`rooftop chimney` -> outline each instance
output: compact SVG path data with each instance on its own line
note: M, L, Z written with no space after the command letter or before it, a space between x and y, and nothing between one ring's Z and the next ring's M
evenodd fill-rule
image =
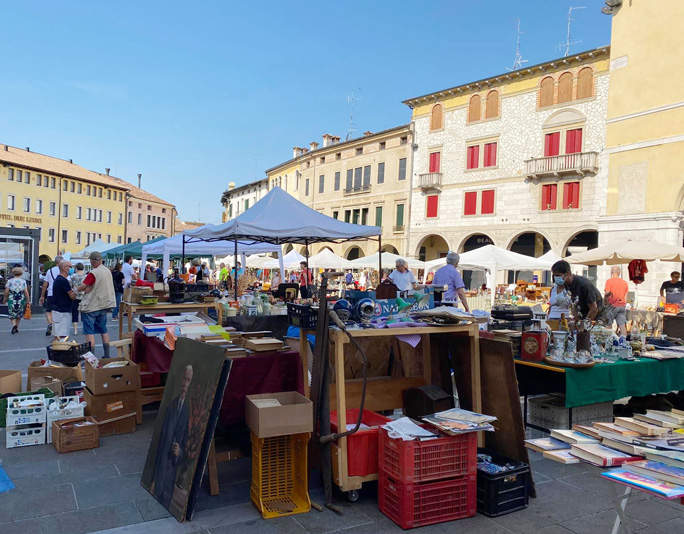
M322 138L323 140L323 148L328 147L332 145L333 141L333 136L330 134L325 133L327 134L323 134Z
M333 144L338 144L340 141L341 137L339 136L333 136L332 139Z
M228 185L228 189L231 190L235 189L235 182L230 182Z
M319 145L317 142L314 141L310 143L310 150L313 151L317 149Z
M110 168L105 168L106 174L108 177L110 174Z
M141 180L142 174L138 173L140 174L137 174L138 178L138 187L140 190L141 186Z
M373 135L373 132L369 131L367 131L363 133L364 137L367 137Z
M304 149L300 147L296 146L294 147L293 148L293 159L298 157L302 155Z
M5 151L8 151L8 147L9 149L8 145L5 145Z
M30 147L26 147L26 151L29 152L30 152Z
M71 159L69 159L69 163L73 164L73 160Z

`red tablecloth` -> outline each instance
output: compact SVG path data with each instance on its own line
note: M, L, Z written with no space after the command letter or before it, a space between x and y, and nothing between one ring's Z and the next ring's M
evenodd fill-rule
M246 395L287 391L297 391L303 395L303 379L299 353L294 350L263 355L258 355L234 359L232 364L220 414L220 423L225 426L231 425L244 419ZM150 371L164 373L168 372L173 355L172 351L165 347L162 341L156 338L145 336L141 331L135 331L133 359L136 363L146 362Z

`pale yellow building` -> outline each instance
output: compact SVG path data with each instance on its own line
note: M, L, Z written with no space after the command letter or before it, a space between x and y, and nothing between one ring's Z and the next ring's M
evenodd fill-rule
M604 216L599 219L599 240L601 245L628 238L646 239L681 246L683 242L684 178L684 94L681 89L684 81L684 48L681 44L681 36L684 25L684 1L663 2L643 0L609 0L603 11L612 15L610 82L606 126L606 148L604 153L608 160L606 176L607 194ZM640 300L655 300L661 283L669 278L669 271L680 270L681 265L674 263L651 263L645 283L639 286ZM606 268L602 270L603 277L609 276Z
M176 210L174 205L140 188L125 182L130 189L127 204L126 244L138 241L145 242L162 237L170 237L176 234L174 227L176 216Z

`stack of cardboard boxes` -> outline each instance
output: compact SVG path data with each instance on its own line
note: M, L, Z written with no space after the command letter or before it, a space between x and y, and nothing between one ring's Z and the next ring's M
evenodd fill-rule
M107 364L118 361L126 361L127 365L121 367L101 368L94 367L89 362L85 363L86 371L84 399L87 404L85 414L91 416L98 424L100 437L115 434L135 432L137 414L140 409L139 401L140 393L140 367L133 362L122 358L111 358L106 360Z

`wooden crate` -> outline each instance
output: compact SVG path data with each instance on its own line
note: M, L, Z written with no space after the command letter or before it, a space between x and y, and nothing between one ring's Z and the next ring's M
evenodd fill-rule
M90 449L99 447L99 428L97 422L91 417L87 416L72 419L68 419L52 422L52 444L59 453L64 453ZM83 423L90 423L82 426L76 426Z

